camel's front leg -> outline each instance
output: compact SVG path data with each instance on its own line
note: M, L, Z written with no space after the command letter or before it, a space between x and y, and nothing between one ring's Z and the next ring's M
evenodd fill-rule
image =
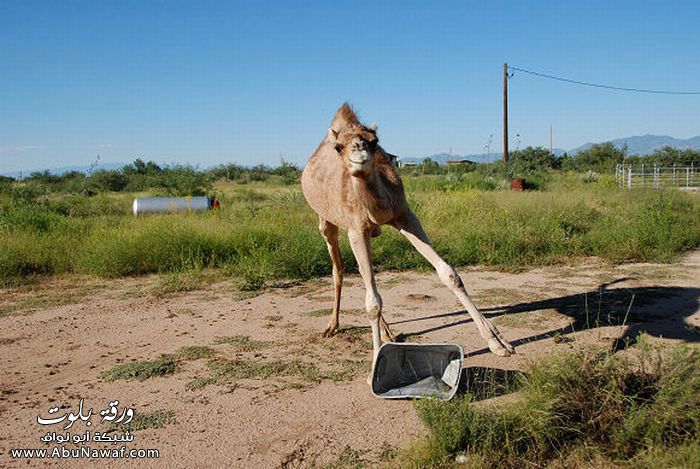
M366 291L366 297L365 304L369 319L372 332L373 350L373 368L380 348L382 344L380 334L380 325L382 305L382 300L377 290L373 272L371 267L370 238L370 233L351 230L349 230L348 235L351 247L354 255L357 261L361 276L363 280Z
M481 335L488 343L489 349L498 356L507 356L514 353L514 349L507 340L502 337L496 327L484 317L474 304L468 294L458 273L437 254L430 243L418 219L412 212L408 212L396 225L399 230L411 243L435 268L440 279L457 297L467 310L477 327Z

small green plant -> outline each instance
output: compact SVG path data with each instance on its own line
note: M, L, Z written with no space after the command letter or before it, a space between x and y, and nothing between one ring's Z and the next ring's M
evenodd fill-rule
M118 365L100 374L100 378L112 381L122 379L143 381L149 378L174 374L178 368L179 362L177 357L170 355L163 355L151 361L137 361Z
M318 368L312 364L306 364L299 361L286 361L278 360L266 362L260 361L242 360L214 359L209 362L208 366L212 371L216 383L227 383L232 380L241 379L252 379L263 380L275 377L295 377L312 382L319 382L321 378L321 374Z
M273 343L266 341L262 341L250 339L250 337L241 335L235 335L237 336L218 337L214 340L213 344L225 344L233 346L237 352L250 352L259 350L270 347Z
M207 346L187 346L180 349L176 353L177 357L183 360L195 360L205 358L211 358L216 353L213 349Z
M153 377L173 375L178 370L182 362L204 358L212 358L216 352L208 346L187 346L180 349L173 354L166 354L152 360L135 361L118 365L101 373L100 378L112 381L122 379L143 381Z

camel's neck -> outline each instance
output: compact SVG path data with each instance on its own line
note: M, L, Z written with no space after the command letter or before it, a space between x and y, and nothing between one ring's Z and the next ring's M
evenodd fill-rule
M362 206L367 210L374 222L381 224L387 216L387 211L391 211L391 205L388 192L377 173L375 172L367 178L351 177L352 186Z

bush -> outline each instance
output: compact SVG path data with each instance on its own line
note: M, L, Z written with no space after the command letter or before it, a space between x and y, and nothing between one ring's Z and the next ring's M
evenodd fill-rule
M605 351L588 350L555 354L532 365L520 380L518 398L500 406L476 407L470 395L447 402L429 400L415 401L416 412L431 432L428 440L421 443L422 453L411 448L402 455L415 466L424 467L446 462L449 457L457 453L463 453L483 467L521 467L525 465L541 466L571 455L585 459L586 454L598 454L610 462L633 458L646 458L651 452L664 453L678 446L697 444L700 433L700 351L686 346L679 346L665 356L653 350L642 340L628 356Z
M626 149L617 149L611 142L600 144L594 144L589 149L581 151L571 158L567 158L563 160L562 165L563 169L570 169L578 171L586 171L591 170L600 173L610 173L614 172L616 164L623 163L626 157Z

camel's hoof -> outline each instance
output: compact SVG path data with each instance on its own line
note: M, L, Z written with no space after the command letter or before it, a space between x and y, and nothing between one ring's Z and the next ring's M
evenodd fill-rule
M514 348L504 339L495 337L488 340L488 344L490 351L498 356L505 357L509 356L515 353Z
M322 333L322 335L324 338L328 338L333 336L337 333L338 329L336 326L335 328L329 327Z

